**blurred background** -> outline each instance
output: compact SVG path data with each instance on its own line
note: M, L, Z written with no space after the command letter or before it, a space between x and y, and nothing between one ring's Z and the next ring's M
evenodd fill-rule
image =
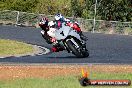
M0 24L3 25L14 25L35 27L38 28L38 23L41 17L47 17L51 20L53 20L56 13L60 13L64 15L66 17L70 19L74 19L74 20L78 21L79 24L83 31L87 31L99 33L105 33L114 34L112 33L124 34L128 35L128 34L132 35L132 1L130 0L0 0Z

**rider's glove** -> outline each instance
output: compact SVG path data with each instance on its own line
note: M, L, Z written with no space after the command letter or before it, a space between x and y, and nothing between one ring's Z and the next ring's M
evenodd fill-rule
M56 42L57 42L56 38L50 38L51 42L55 43Z

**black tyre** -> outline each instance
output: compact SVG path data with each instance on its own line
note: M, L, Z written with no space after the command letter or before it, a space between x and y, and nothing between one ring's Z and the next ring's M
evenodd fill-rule
M89 51L87 50L83 51L82 52L84 57L88 57L89 55Z
M68 40L66 43L68 48L70 49L75 56L80 58L84 57L83 53L80 52L82 51L79 51L71 40ZM78 43L78 45L79 45L79 44Z
M89 56L89 52L86 48L86 47L85 43L83 46L82 43L80 42L81 41L75 38L74 39L76 42L76 44L77 42L80 48L80 52L83 56L84 57L88 57Z

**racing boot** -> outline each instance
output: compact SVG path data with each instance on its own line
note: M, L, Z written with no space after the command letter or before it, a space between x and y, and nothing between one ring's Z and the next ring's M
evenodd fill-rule
M65 49L59 45L54 45L51 50L53 51L51 52L56 52L63 51Z

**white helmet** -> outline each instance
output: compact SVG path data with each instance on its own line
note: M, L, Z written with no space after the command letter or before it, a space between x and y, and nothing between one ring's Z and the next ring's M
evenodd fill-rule
M59 20L65 18L60 14L56 14L55 16L55 20Z
M44 24L48 25L48 21L49 23L48 18L43 17L43 19L42 17L39 24Z

